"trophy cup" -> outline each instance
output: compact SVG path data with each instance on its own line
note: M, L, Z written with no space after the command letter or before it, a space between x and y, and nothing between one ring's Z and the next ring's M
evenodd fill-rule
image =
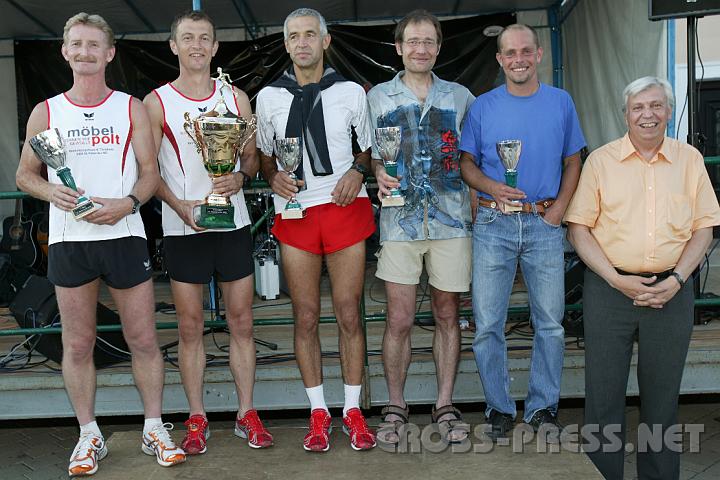
M224 74L218 67L218 78L221 82L220 91L220 99L212 110L191 120L189 113L185 112L184 130L196 145L197 150L202 156L204 166L210 176L219 177L233 173L238 158L256 130L256 116L249 121L229 111L221 91L226 87L234 97L228 74ZM234 208L229 198L211 191L204 203L195 207L194 215L196 224L201 227L215 229L236 228L234 221Z
M379 151L380 156L382 157L385 169L388 175L397 178L397 172L398 168L397 157L401 141L402 132L400 127L375 128L375 136ZM383 207L388 207L401 206L405 204L405 200L399 188L391 188L389 196L382 198L381 202Z
M282 168L293 180L297 179L295 171L303 160L303 154L301 138L295 137L289 138L275 139L275 151L276 157ZM289 200L281 214L282 219L302 219L305 215L305 211L294 195Z
M505 184L511 187L517 188L517 166L519 161L521 150L521 140L504 140L496 143L496 148L499 156L506 169L505 174ZM501 204L502 211L506 213L522 211L522 203L517 200L507 204Z
M54 169L56 174L65 186L77 191L77 187L69 167L65 166L66 159L66 155L62 136L57 128L53 128L42 132L31 138L29 142L37 157L50 168ZM85 195L81 195L77 200L77 206L71 210L75 220L79 220L99 208Z

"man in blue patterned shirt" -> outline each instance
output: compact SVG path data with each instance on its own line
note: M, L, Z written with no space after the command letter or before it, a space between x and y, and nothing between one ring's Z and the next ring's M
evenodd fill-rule
M471 256L470 225L471 219L470 194L460 175L458 144L462 122L474 98L468 89L458 84L439 79L432 71L441 46L442 32L437 18L426 11L418 10L409 14L398 23L395 33L395 46L405 68L390 81L378 85L367 94L372 127L402 127L397 179L388 175L380 158L377 144L373 144L373 165L381 196L389 196L391 188L400 188L405 199L404 206L382 207L380 221L381 250L378 255L377 277L385 281L388 304L386 328L383 343L383 358L390 403L383 410L384 422L378 433L378 440L393 444L399 441L398 429L407 422L408 411L403 392L411 355L410 336L416 309L416 290L424 265L429 278L432 310L436 326L433 349L437 372L438 394L432 417L450 443L461 441L467 436L467 425L463 424L459 411L452 406L452 396L460 347L460 332L458 322L459 292L469 291Z

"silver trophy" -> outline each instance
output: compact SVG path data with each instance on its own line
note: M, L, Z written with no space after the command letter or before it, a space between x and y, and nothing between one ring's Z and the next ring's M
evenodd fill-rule
M275 139L275 152L277 160L282 168L293 180L297 180L295 172L303 158L302 139L297 137L290 137L292 138ZM281 213L282 219L302 219L305 215L305 211L294 195L293 195L286 204L285 208Z
M505 184L513 188L517 188L517 166L519 162L522 144L520 140L504 140L496 143L497 153L506 169L505 174ZM522 210L522 204L518 199L507 204L501 204L501 209L505 212L516 212Z
M397 157L401 143L402 135L401 127L384 127L375 129L375 139L387 174L397 179L397 174L398 166ZM381 202L383 207L401 206L405 204L405 200L399 188L391 188L389 196L382 198Z
M76 191L78 190L69 167L65 166L66 160L66 154L63 139L58 129L54 128L42 132L31 138L29 142L33 150L38 158L49 167L55 170L57 175L64 185ZM77 206L71 210L75 220L78 220L94 211L99 207L83 194L77 200Z

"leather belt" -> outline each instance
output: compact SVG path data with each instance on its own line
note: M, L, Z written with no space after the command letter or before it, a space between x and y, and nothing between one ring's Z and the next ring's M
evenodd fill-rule
M546 199L533 203L522 203L522 209L516 213L531 213L536 210L538 214L544 214L546 209L552 205L556 201L553 199ZM494 209L498 207L498 205L496 201L483 198L478 198L479 205L489 208L493 208Z
M637 273L627 272L617 268L614 269L621 275L631 275L638 276L646 278L650 278L651 277L656 276L656 283L666 279L671 276L674 270L670 269L659 273L645 272Z

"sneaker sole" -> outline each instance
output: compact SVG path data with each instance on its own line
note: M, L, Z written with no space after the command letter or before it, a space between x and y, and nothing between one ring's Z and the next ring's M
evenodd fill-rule
M164 467L169 467L178 464L183 463L187 460L184 457L183 460L172 462L163 460L156 454L155 450L143 443L141 449L144 453L150 456L155 456L158 464Z
M329 440L328 440L328 446L324 449L312 449L308 447L303 443L303 447L305 451L312 452L320 453L329 451L330 447L330 443ZM328 439L329 439L329 437L332 432L332 426L331 424L328 430Z
M377 441L373 443L373 445L369 447L365 448L356 447L351 440L350 444L351 448L356 451L362 451L369 450L376 447L377 443ZM342 429L345 434L349 437L350 437L350 432L348 428L343 423ZM398 442L394 444L397 445Z
M236 426L234 430L234 435L240 438L248 440L247 443L251 448L257 449L268 448L274 445L272 442L270 445L265 446L261 445L257 445L250 442L248 436L244 430L240 429Z
M76 474L71 473L68 468L68 473L71 478L84 476L88 476L92 475L96 473L99 467L99 462L107 456L108 452L107 448L104 445L103 448L98 452L97 456L97 460L93 469L84 472L74 473Z

